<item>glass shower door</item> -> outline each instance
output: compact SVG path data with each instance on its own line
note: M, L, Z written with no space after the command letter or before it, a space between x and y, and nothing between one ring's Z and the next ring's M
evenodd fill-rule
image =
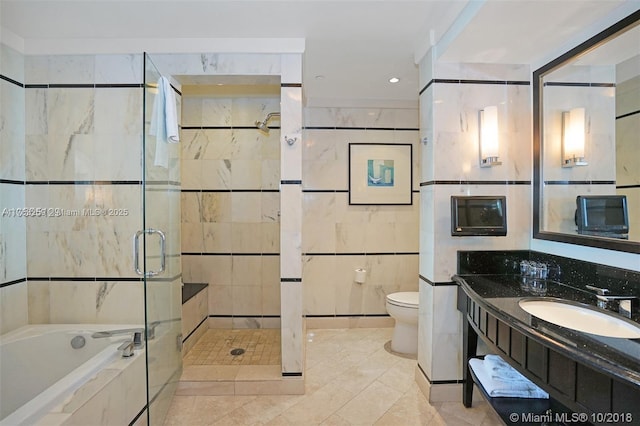
M145 126L143 142L143 229L137 233L138 245L143 252L143 256L138 257L144 262L137 267L144 277L145 293L145 319L147 331L147 383L148 425L162 425L182 371L181 289L180 236L180 161L178 144L170 144L151 134L150 127L155 108L161 107L158 84L161 74L146 53L144 67L144 120ZM158 156L163 156L164 161L159 161Z

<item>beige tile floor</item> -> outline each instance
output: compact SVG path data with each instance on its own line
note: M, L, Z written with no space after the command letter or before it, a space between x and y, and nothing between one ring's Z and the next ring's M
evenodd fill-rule
M307 335L305 395L195 396L174 396L165 425L228 425L233 426L274 425L293 425L297 426L318 425L386 425L393 426L444 425L502 425L501 421L493 414L485 401L474 401L473 408L467 409L457 402L429 404L414 381L416 361L391 354L383 347L390 340L392 328L376 329L353 329L309 330Z
M197 342L184 358L184 365L280 365L281 361L280 348L280 329L209 329ZM240 355L231 355L232 349L244 349L244 353Z

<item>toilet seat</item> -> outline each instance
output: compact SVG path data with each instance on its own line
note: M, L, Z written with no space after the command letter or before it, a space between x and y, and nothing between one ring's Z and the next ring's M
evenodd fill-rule
M386 296L386 299L389 304L405 308L418 309L419 301L419 292L396 292L398 293L393 293Z

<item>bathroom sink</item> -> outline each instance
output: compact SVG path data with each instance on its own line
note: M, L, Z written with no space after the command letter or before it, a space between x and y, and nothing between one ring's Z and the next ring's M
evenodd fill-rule
M579 331L603 336L621 338L640 338L640 326L629 320L617 317L602 310L592 307L561 299L545 298L527 298L519 301L519 306L530 314L545 321L567 328Z

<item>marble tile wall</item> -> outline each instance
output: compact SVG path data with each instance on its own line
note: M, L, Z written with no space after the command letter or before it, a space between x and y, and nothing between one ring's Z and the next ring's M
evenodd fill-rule
M281 150L280 161L281 218L280 271L281 338L282 376L303 377L304 365L304 330L302 298L303 294L302 277L302 155L303 133L302 78L302 54L282 54L281 59L281 88L280 95L282 114L280 141Z
M24 77L24 57L18 52L0 43L0 141L0 215L0 335L24 325L28 323L28 311L26 255L26 220L21 209L25 207L25 100Z
M436 400L450 394L450 387L461 379L461 319L456 307L456 286L451 284L451 277L456 271L457 250L527 249L529 245L531 214L531 140L529 67L516 65L458 64L436 63L429 53L420 64L421 89L420 104L420 137L424 142L420 167L420 306L418 363L431 386L431 399ZM451 237L450 232L450 198L454 195L503 195L507 197L507 215L508 233L506 237ZM479 168L478 127L478 111L488 105L496 105L498 109L501 167Z
M182 190L182 246L184 277L186 283L209 283L209 315L216 319L215 324L240 327L263 326L263 316L267 318L280 317L279 263L280 237L280 203L279 182L280 178L279 119L272 119L268 125L275 127L267 134L255 128L255 121L264 119L268 112L280 112L280 99L276 97L221 97L213 95L185 96L183 101Z
M29 207L43 208L46 213L27 218L26 229L29 317L30 323L144 323L144 297L142 285L134 270L131 242L132 235L142 227L141 159L142 113L142 57L138 55L74 55L70 56L29 56L25 62L26 101L25 142L26 165L25 170L26 187L25 204Z
M628 204L630 228L629 239L635 241L640 241L640 193L640 154L637 145L637 140L640 133L640 75L632 78L618 83L616 87L616 122L615 126L616 140L616 183L618 187L622 186L626 188L618 188L617 193L626 195Z
M368 316L386 315L385 296L395 291L418 291L418 233L420 204L419 185L421 146L418 142L418 109L352 108L314 108L305 108L305 129L302 155L303 175L303 212L302 231L304 312L307 317ZM392 206L372 205L349 205L348 161L349 143L412 143L413 165L413 204ZM355 283L355 271L359 267L367 270L365 284Z
M193 54L153 54L153 60L158 68L170 75L192 76L213 75L229 76L234 75L251 76L280 75L290 66L282 61L287 56L293 57L300 56L295 54L285 55L278 54L234 53L195 53Z

